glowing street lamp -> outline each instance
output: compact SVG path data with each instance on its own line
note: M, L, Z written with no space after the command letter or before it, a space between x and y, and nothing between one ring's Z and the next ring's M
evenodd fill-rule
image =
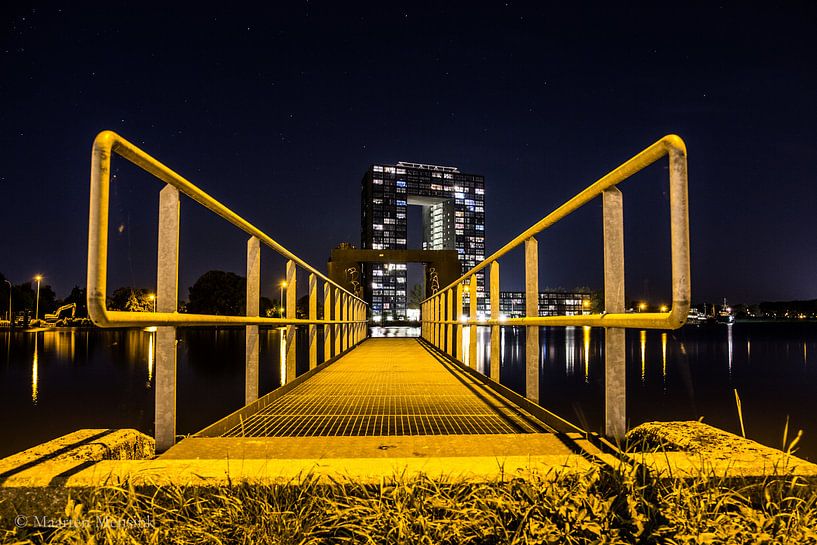
M646 308L647 307L646 303L642 302L640 302L638 307L640 312L643 312Z
M663 313L668 311L668 307L665 305L661 305L660 310Z
M153 302L153 312L156 313L156 295L151 293L151 294L148 295L148 299Z
M39 298L40 288L40 284L43 277L42 276L42 275L37 274L34 278L37 282L37 293L36 297L35 316L35 320L38 320Z

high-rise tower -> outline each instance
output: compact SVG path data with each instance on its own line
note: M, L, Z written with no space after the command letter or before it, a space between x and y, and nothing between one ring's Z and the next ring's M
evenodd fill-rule
M485 247L484 176L462 173L455 167L399 162L395 165L373 164L366 172L362 181L361 248L366 249L407 249L407 210L409 206L422 206L423 234L422 250L456 250L464 271L468 270L484 259ZM366 264L363 270L363 280L366 284L365 293L374 319L392 320L405 320L408 299L407 270L406 263ZM484 274L478 275L478 308L484 308ZM430 289L435 289L432 278Z

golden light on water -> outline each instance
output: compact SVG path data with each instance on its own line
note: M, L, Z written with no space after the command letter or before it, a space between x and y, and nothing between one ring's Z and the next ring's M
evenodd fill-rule
M39 333L34 334L35 339L35 343L33 356L32 371L32 402L37 405L38 399L38 343Z
M646 344L646 330L640 330L640 338L641 360L641 379L642 383L645 382L646 372L645 360Z
M566 367L566 373L571 376L575 371L576 358L575 349L575 327L567 326L565 333L565 345Z
M662 343L662 375L665 383L666 383L667 369L667 333L663 332L661 337Z
M148 382L152 381L153 375L154 366L155 348L154 340L155 336L155 332L149 332L148 361Z
M583 337L584 359L584 372L585 382L589 382L589 362L590 340L591 326L583 326Z

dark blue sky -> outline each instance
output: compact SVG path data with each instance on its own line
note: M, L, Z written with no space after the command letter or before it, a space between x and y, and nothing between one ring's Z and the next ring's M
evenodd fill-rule
M728 297L733 302L817 297L817 8L807 2L667 5L615 8L605 4L572 10L562 4L476 3L382 3L342 9L339 3L293 3L289 8L199 10L117 3L91 9L22 5L4 10L0 42L0 222L0 271L17 283L43 272L60 297L85 280L90 145L97 131L114 129L182 174L323 270L329 249L341 241L359 242L360 178L370 163L403 160L451 165L486 176L486 240L489 253L624 160L668 132L682 135L689 148L693 299L699 301ZM666 171L662 163L622 186L625 196L628 297L660 300L668 294ZM152 286L155 273L155 208L159 185L119 160L112 190L111 289L121 285ZM540 237L542 286L601 286L600 204L594 204ZM184 288L210 267L242 272L245 237L184 202L181 275ZM521 287L517 254L503 262L503 290ZM281 264L265 255L266 279L281 277Z

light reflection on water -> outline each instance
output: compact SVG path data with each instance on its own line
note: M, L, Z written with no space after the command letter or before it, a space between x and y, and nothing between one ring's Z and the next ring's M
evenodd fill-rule
M666 331L661 333L662 353L662 378L664 386L666 387L667 365L667 335Z
M646 330L640 330L640 339L641 361L641 382L644 383L646 379L646 366L645 362L646 348Z
M34 348L32 365L31 394L32 403L36 406L38 399L39 377L38 346L40 336L35 334L34 341Z
M732 389L739 389L749 437L778 448L787 414L791 417L790 427L806 430L798 455L817 459L817 413L814 409L813 391L817 390L817 366L808 367L808 352L817 342L817 324L787 324L739 323L734 325L688 326L676 331L636 330L627 332L628 417L632 426L651 420L695 420L703 416L704 421L736 433L740 432ZM600 328L583 328L580 337L575 328L542 327L540 331L540 388L542 405L561 416L599 432L603 426L604 334ZM524 395L525 327L502 326L500 335L501 382ZM479 336L479 353L485 355L485 368L490 366L490 335ZM578 374L576 366L581 362L584 371Z
M791 416L790 429L805 429L800 455L817 457L817 413L814 409L813 392L817 390L817 366L809 366L809 351L817 342L817 324L737 324L731 326L687 327L677 331L631 331L627 333L628 413L631 425L650 420L699 419L732 431L739 431L732 389L739 390L749 436L778 448L786 414ZM36 333L0 332L7 365L0 367L0 431L0 456L83 427L133 427L152 433L155 333L138 330L59 330ZM179 433L193 433L243 404L244 329L180 330L178 372ZM564 417L598 432L603 422L604 330L584 327L578 336L575 328L540 328L540 388L542 405ZM525 327L500 328L501 380L505 385L524 394ZM261 394L280 386L286 349L279 329L261 329ZM477 327L477 368L486 375L490 367L490 327ZM385 336L418 335L418 327L379 332ZM468 347L468 328L463 328L463 346Z

